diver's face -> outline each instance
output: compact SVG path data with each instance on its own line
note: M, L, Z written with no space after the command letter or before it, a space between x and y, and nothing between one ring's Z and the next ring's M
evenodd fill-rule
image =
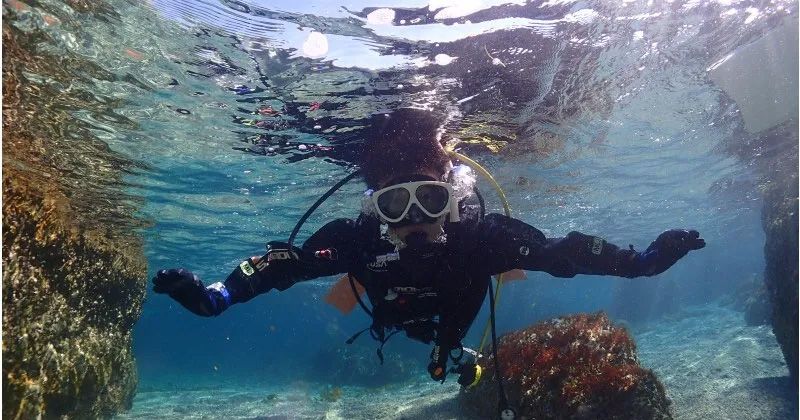
M427 223L416 223L399 226L395 226L389 225L390 232L394 234L398 238L407 243L407 238L413 234L424 235L425 242L433 242L441 236L443 223L444 225L445 215L435 219L435 221ZM433 180L441 180L443 175L430 171L423 171L412 175L418 175L425 176ZM386 188L392 184L387 180L379 185L378 189Z

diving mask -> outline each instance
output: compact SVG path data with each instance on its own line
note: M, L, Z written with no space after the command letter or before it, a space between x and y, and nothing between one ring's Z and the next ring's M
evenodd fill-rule
M421 213L431 219L435 219L449 212L451 222L459 222L457 202L453 197L453 188L449 183L431 180L422 180L395 184L374 192L371 196L372 201L379 216L388 223L399 223L411 213Z

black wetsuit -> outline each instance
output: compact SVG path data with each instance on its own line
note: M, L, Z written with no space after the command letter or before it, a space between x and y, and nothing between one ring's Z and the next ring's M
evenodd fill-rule
M378 220L362 216L358 220L338 219L328 223L311 236L296 253L299 258L266 262L269 253L257 264L253 258L244 262L228 277L223 286L218 283L208 288L213 307L189 309L204 315L217 315L232 304L247 301L272 289L284 290L297 282L348 272L365 288L373 318L373 336L382 339L384 332L402 330L410 337L426 343L435 342L445 363L449 350L457 348L478 313L486 294L490 276L513 269L543 271L557 277L572 277L578 274L612 275L626 277L657 274L670 266L631 249L622 249L598 237L572 232L562 238L546 238L541 231L521 221L498 214L490 214L485 217L462 217L462 222L445 224L446 241L429 245L422 249L405 248L396 253L396 246L381 235Z

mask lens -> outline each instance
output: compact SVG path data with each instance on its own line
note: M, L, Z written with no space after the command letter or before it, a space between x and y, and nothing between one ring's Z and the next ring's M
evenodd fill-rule
M377 198L377 203L381 212L387 217L391 219L399 218L403 213L407 206L410 199L410 194L408 190L404 188L398 188L384 192Z
M424 208L426 210L430 213L435 214L441 213L446 207L449 200L449 191L444 186L438 185L420 185L416 191L416 198Z

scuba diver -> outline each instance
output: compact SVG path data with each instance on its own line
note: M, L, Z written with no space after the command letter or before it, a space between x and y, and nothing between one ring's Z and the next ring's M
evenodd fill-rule
M352 293L372 319L372 325L349 339L348 344L365 330L382 345L393 335L401 331L411 338L433 346L427 371L434 380L443 381L448 373L459 372L459 383L466 386L477 381L474 366L448 370L448 360L457 365L465 350L461 343L479 311L490 287L490 276L516 269L546 272L555 277L569 278L579 274L608 275L631 278L661 274L690 251L705 247L705 242L695 230L666 230L643 252L619 247L595 236L572 231L562 238L547 238L541 231L517 219L499 214L484 214L483 201L474 185L475 175L467 165L454 165L442 145L442 123L434 113L405 107L388 114L376 115L370 125L360 160L360 173L369 188L364 196L362 212L356 220L339 219L328 222L299 247L293 245L294 236L308 214L354 173L321 198L298 224L288 242L268 242L266 255L245 260L223 281L207 286L187 269L159 270L153 280L155 292L167 294L193 313L207 317L219 315L233 305L245 302L274 289L281 291L306 280L346 273ZM359 295L363 292L371 305L369 309Z

